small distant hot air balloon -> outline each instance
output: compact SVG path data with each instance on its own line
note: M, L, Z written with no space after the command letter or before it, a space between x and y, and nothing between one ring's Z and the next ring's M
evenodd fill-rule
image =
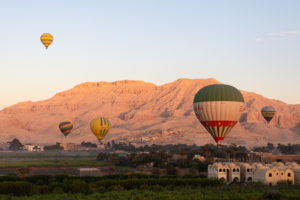
M65 137L71 132L73 128L73 124L72 123L68 121L63 121L65 122L61 122L59 125L59 128L62 133Z
M53 36L49 33L45 33L43 34L42 34L40 38L41 40L41 41L47 50L48 48L53 41Z
M264 118L267 122L267 123L271 123L270 122L275 115L276 113L276 109L275 111L274 107L270 106L266 106L261 109L261 113Z
M108 133L110 129L111 124L110 123L108 120L102 117L100 117L93 119L90 123L90 127L92 131L100 143L101 143L101 141Z
M217 84L205 86L197 92L194 98L194 102L193 107L194 107L194 111L198 119L205 128L211 135L217 143L222 140L228 135L232 128L236 125L240 118L243 110L244 99L240 91L234 87L229 85Z

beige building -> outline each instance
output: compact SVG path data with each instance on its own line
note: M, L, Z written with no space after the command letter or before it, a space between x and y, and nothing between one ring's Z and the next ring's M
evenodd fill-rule
M300 165L296 164L298 163L292 162L288 162L287 164L291 170L292 169L294 172L294 179L296 180L294 180L296 185L300 185Z
M223 179L227 182L231 183L232 182L242 182L259 181L271 185L276 185L283 181L289 181L294 184L300 184L300 166L295 163L288 163L284 164L280 162L275 162L271 164L254 163L252 164L247 163L231 162L224 162L222 163L215 163L208 166L208 177L214 177L219 179Z
M79 176L101 176L102 174L100 170L101 169L95 168L78 168L79 174Z
M241 182L241 173L240 166L235 163L229 163L224 165L227 165L228 169L227 170L227 180L230 182Z
M241 177L241 182L249 182L253 181L254 167L251 165L247 163L240 163Z
M227 177L227 172L229 169L227 165L223 165L222 163L215 163L211 165L208 165L208 177L211 178L209 177L214 177L219 179L223 179L224 181L229 182L228 178Z

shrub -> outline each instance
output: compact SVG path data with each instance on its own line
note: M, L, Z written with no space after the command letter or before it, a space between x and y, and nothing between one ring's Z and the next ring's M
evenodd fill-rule
M22 181L17 181L19 182L4 182L0 183L0 194L7 194L19 196L29 195L33 194L33 187L31 183L26 182Z
M270 191L266 192L263 196L263 199L268 200L280 200L281 198L281 196L278 191L276 191L272 190L274 191Z

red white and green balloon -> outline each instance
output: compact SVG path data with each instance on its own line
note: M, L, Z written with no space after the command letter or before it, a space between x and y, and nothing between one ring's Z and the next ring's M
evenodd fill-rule
M205 128L211 135L217 143L225 138L240 119L243 109L244 103L244 99L240 91L234 87L229 85L219 84L215 84L204 87L197 92L194 98L194 104L193 102L194 111L198 119Z

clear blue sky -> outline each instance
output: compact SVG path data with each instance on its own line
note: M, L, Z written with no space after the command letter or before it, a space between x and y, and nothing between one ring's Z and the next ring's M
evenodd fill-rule
M227 1L215 0L204 1L148 0L124 1L72 0L32 1L0 0L0 91L1 95L0 108L22 101L30 100L35 101L51 97L57 92L69 89L82 82L103 81L111 81L127 79L140 80L162 84L173 81L179 78L206 78L213 77L224 83L233 85L240 89L256 92L270 98L276 99L295 104L300 102L300 1L276 0ZM55 39L47 52L40 42L40 35L45 32L53 33Z

